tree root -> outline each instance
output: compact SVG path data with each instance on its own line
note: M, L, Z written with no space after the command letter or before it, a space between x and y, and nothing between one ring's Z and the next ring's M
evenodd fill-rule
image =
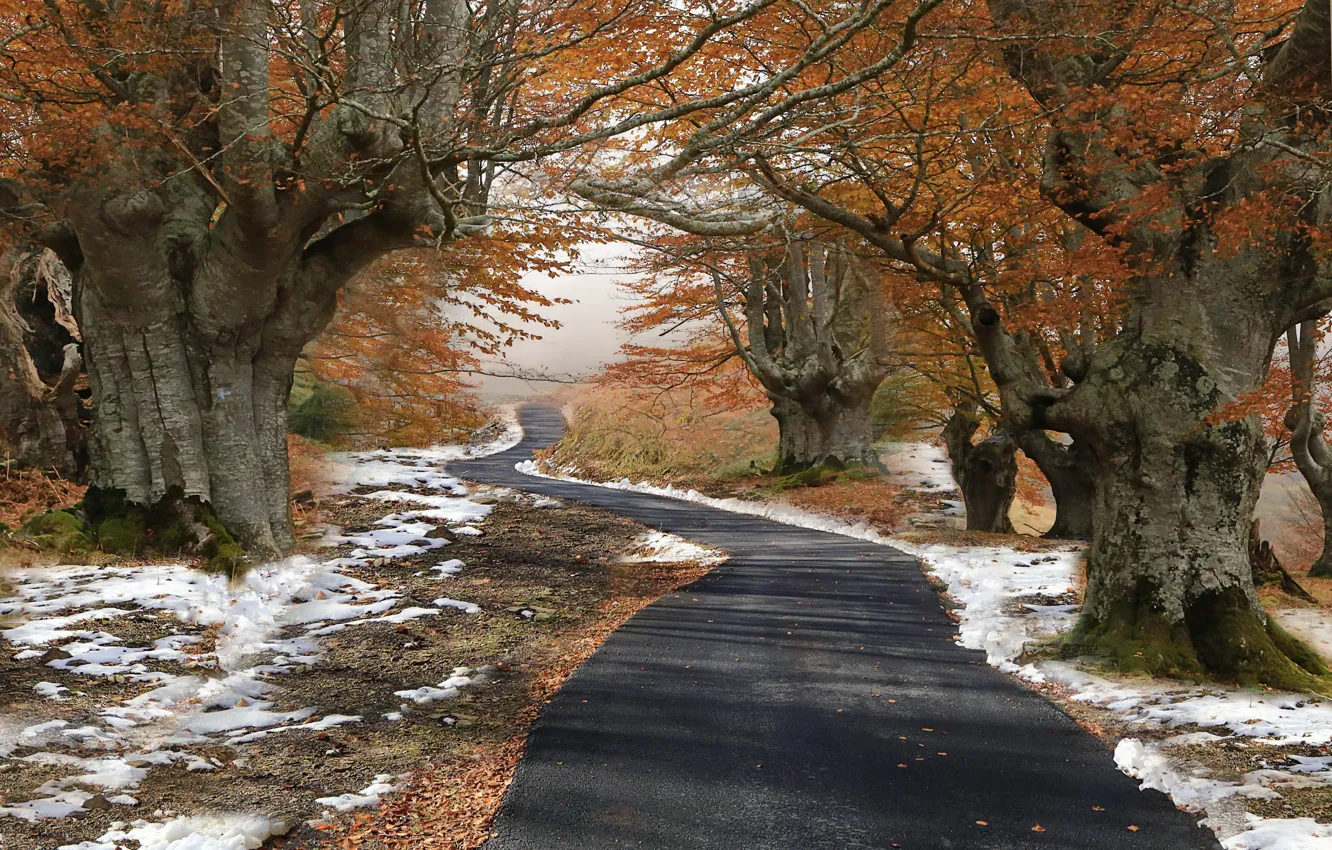
M1085 614L1074 630L1060 643L1062 656L1091 656L1119 672L1199 681L1210 680L1297 691L1332 693L1332 678L1324 661L1307 645L1281 628L1273 619L1254 609L1240 588L1205 593L1188 608L1184 622L1170 622L1152 602L1154 594L1144 586L1133 597L1115 605L1107 615L1097 620Z

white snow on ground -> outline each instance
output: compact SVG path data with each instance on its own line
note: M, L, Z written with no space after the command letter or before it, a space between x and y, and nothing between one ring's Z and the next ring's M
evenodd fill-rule
M635 541L631 550L618 559L624 563L677 563L694 562L702 564L717 564L725 561L727 556L720 551L691 542L675 535L659 531L642 534Z
M486 672L473 670L465 667L456 667L447 679L434 686L425 686L408 690L395 691L395 695L419 705L427 705L431 703L454 699L459 693L460 689L481 683L485 680Z
M1326 659L1332 659L1332 613L1322 608L1308 608L1306 609L1285 609L1275 612L1281 625L1297 637L1303 640L1322 655Z
M0 801L0 815L30 820L76 815L95 794L134 790L154 766L183 761L188 770L212 770L218 765L188 751L193 745L253 743L273 734L310 733L361 720L360 716L332 714L317 718L318 706L278 710L270 698L273 677L319 660L319 636L371 621L397 623L442 613L438 608L400 607L399 595L342 571L437 549L449 543L437 530L476 534L492 507L470 500L467 488L443 471L443 461L505 450L522 438L511 410L501 435L486 445L346 454L335 457L340 494L365 486L427 488L430 494L384 489L368 494L369 498L414 509L389 514L364 533L329 532L326 545L355 547L346 555L321 562L302 556L255 567L233 581L179 564L121 567L62 566L19 569L7 575L15 594L0 600L0 614L10 626L0 636L18 647L22 660L50 656L46 666L77 676L121 678L154 686L136 697L101 705L89 725L71 729L62 721L0 716L0 770L18 747L42 748L20 759L60 769L65 775L41 785L33 799ZM257 847L279 828L260 816L228 814L119 825L96 841L69 846L74 850L117 850L137 846L141 850L237 850ZM144 646L129 646L115 634L117 622L143 611L167 612L185 629ZM446 699L479 679L461 668L430 695L429 701ZM65 701L73 691L55 682L40 682L35 693L52 701ZM200 672L196 675L154 669L156 662L171 662ZM478 605L442 598L434 604L476 613ZM455 559L440 565L440 578L458 574L465 564ZM215 626L216 644L209 649L195 631ZM106 798L111 804L134 805L134 797L120 792ZM355 796L366 798L379 783Z
M1194 724L1210 730L1210 740L1229 739L1254 746L1306 743L1318 746L1332 744L1332 702L1308 695L1192 685L1168 680L1112 680L1059 660L1020 664L1025 647L1058 635L1071 626L1078 607L1067 603L1077 581L1080 551L1022 552L1006 548L927 545L886 537L866 523L852 523L782 504L707 497L697 492L628 481L594 482L573 478L574 468L565 468L550 476L529 460L516 465L521 473L663 496L896 547L920 559L959 603L959 646L985 651L989 664L1038 684L1053 683L1063 686L1072 699L1100 705L1147 732ZM1227 850L1332 850L1332 826L1315 825L1310 819L1265 819L1238 816L1235 797L1271 795L1270 787L1309 781L1332 789L1332 759L1287 760L1272 769L1251 773L1239 784L1186 773L1155 744L1128 737L1117 746L1116 761L1121 770L1143 781L1143 786L1169 792L1177 804L1192 811L1205 811ZM1278 617L1291 631L1310 639L1332 658L1332 621L1320 612L1282 611ZM1164 744L1184 743L1177 736Z
M373 783L356 793L346 793L333 797L318 798L316 802L322 805L330 807L339 812L346 812L361 808L366 808L379 805L382 795L396 791L399 786L393 783L394 776L390 774L382 774L376 776Z
M945 492L957 489L946 453L941 446L918 442L890 444L888 452L882 458L893 481L909 488L935 492Z
M116 824L97 840L62 846L58 850L118 850L129 846L126 841L137 842L139 850L256 850L272 835L285 833L285 825L259 816L233 814L175 818L161 823L152 823L142 820L129 824Z

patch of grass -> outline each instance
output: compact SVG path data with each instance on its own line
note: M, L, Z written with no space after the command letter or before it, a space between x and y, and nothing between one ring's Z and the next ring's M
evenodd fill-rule
M573 465L592 477L603 479L627 478L693 486L701 482L745 479L768 467L777 441L777 427L762 397L744 398L734 409L718 410L714 402L686 389L648 392L616 387L597 387L577 399L564 437L549 458L553 465Z

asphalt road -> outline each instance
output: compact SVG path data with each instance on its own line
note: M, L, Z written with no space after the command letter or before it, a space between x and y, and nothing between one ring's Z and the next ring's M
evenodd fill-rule
M731 553L731 559L703 579L648 606L622 627L569 679L534 728L485 850L606 850L629 847L674 850L792 850L1056 848L1219 848L1209 830L1115 768L1110 750L1049 703L988 668L982 653L957 647L954 628L912 557L887 547L664 498L521 475L513 464L558 439L564 425L558 409L527 406L520 414L526 438L511 451L453 466L456 475L597 506Z

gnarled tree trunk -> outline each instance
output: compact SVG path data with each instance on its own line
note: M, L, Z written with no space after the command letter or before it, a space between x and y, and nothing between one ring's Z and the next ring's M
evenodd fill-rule
M997 429L980 442L972 442L980 424L973 406L959 405L946 423L943 434L954 478L957 482L966 506L966 530L1010 534L1013 530L1009 514L1016 491L1016 442L1007 431Z
M889 372L887 316L880 283L863 271L843 249L829 250L814 242L806 249L792 242L781 264L752 261L743 294L748 336L743 336L727 309L727 297L720 276L714 277L719 313L730 332L736 349L773 404L771 411L779 426L778 472L790 473L828 463L838 466L879 464L869 410L875 390Z
M82 420L83 404L74 388L83 370L78 347L78 330L69 314L69 274L50 251L41 251L14 256L0 292L0 364L5 376L0 382L0 423L15 462L22 467L38 469L68 477L78 477L86 465L85 428Z
M880 462L873 446L875 435L869 416L869 399L837 397L833 403L803 405L787 397L773 400L770 413L777 421L779 430L778 461L777 472L791 473L827 462L836 466L857 465L875 466Z
M1067 444L1056 441L1043 431L1023 430L1018 437L1019 448L1038 466L1050 485L1055 504L1056 518L1050 529L1043 536L1050 538L1083 540L1092 538L1094 528L1095 494L1095 482L1091 460L1085 446L1073 441Z
M1291 451L1296 465L1319 505L1324 527L1322 550L1308 573L1315 577L1332 577L1332 452L1324 438L1326 419L1316 405L1317 382L1316 375L1317 348L1321 337L1316 320L1309 320L1289 329L1287 335L1292 382L1292 407L1286 417L1286 425L1291 432Z
M252 554L270 556L293 546L286 447L286 407L297 356L333 315L338 286L373 256L339 239L304 244L301 230L276 227L259 237L248 225L223 221L208 234L213 249L196 263L172 255L172 244L201 238L179 209L170 217L153 196L109 194L70 211L82 261L75 273L75 311L84 333L90 383L96 403L90 431L91 485L137 504L153 504L164 498L196 497L211 504L220 520ZM388 245L392 234L380 234Z

